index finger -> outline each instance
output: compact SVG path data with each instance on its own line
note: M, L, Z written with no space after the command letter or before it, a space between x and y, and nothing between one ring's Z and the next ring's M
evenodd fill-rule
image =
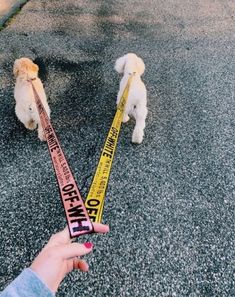
M109 226L101 223L93 223L94 231L96 233L105 233L109 232Z
M55 246L57 245L70 243L73 239L70 238L68 227L66 226L63 230L53 235L52 235L50 239L45 247L51 247L52 245ZM93 223L94 233L104 233L102 234L109 232L109 226L104 224L98 223Z

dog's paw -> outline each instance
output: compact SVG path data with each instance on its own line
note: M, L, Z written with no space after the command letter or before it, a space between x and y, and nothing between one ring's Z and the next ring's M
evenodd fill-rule
M124 115L123 118L122 122L125 123L129 121L130 117L128 115Z
M46 141L46 140L45 136L43 132L40 132L39 134L38 132L38 136L41 141Z
M134 132L132 136L132 143L141 144L143 140L143 133L136 133Z

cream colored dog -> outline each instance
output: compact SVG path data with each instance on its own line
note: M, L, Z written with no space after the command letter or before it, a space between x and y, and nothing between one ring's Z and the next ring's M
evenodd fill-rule
M41 141L44 141L45 139L39 116L34 98L34 95L31 84L29 80L33 79L33 83L36 90L47 113L50 118L50 109L48 105L46 95L41 81L38 77L38 71L39 69L37 65L33 63L30 59L26 58L20 58L15 61L13 69L13 72L16 78L16 82L14 91L14 95L16 102L15 111L18 118L25 126L27 129L34 130L38 125L38 136Z
M130 74L134 74L130 87L129 92L128 98L124 113L123 122L127 122L129 119L129 115L133 116L136 122L134 130L132 136L132 142L140 144L143 140L145 124L145 120L147 115L147 93L146 88L144 84L141 79L141 75L145 72L145 65L142 59L133 53L129 53L116 60L115 66L115 70L120 73L124 73L124 74L121 80L118 94L117 99L117 105L120 100L128 80Z

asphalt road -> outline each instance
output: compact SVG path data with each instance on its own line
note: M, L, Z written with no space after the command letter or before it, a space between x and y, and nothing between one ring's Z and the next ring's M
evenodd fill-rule
M1 156L0 187L0 289L4 288L23 268L28 266L52 233L61 229L66 225L54 174L46 145L38 140L36 132L27 131L15 116L14 109L12 65L15 59L24 56L31 58L40 66L40 76L44 84L52 112L53 123L82 193L86 197L103 143L115 112L115 103L120 77L113 69L115 60L127 52L133 52L142 57L146 65L146 71L143 77L148 91L148 115L145 140L142 145L132 145L130 141L134 122L123 125L108 190L103 221L110 224L111 232L107 235L90 235L79 240L89 239L96 245L93 254L86 257L90 265L90 272L86 274L73 272L65 279L58 293L59 297L91 296L102 297L114 297L187 296L194 297L215 296L222 297L235 296L234 255L235 138L234 134L235 120L234 88L235 76L235 56L234 52L235 32L235 4L233 0L206 0L86 1L58 0L44 1L32 0L27 3L20 12L0 34L0 100L1 122L0 151Z
M1 30L3 26L8 25L5 23L8 19L9 21L9 18L20 10L21 6L27 2L27 0L0 0L0 28Z

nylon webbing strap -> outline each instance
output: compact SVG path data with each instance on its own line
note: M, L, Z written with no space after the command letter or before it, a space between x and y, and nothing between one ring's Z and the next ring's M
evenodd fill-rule
M93 231L93 227L90 219L85 207L78 188L63 152L55 132L53 128L49 118L41 101L36 91L32 81L30 81L33 89L36 104L39 114L42 126L47 142L48 147L52 161L59 187L61 198L63 204L70 233L70 237L76 237Z
M87 197L85 203L86 208L90 218L92 222L101 222L103 212L105 196L113 160L114 155L117 143L124 112L125 107L128 97L129 89L131 81L133 75L131 75L128 80L127 84L125 88L119 104L114 118L103 148L94 178Z

